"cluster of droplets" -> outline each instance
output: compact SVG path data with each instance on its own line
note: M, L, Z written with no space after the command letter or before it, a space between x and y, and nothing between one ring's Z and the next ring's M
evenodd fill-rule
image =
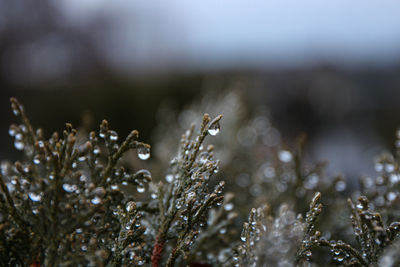
M12 137L14 137L14 147L18 150L24 150L24 149L26 146L26 136L28 132L27 133L27 128L26 126L22 124L18 126L14 124L10 126L9 131L9 135Z
M375 169L378 174L375 178L369 177L365 177L361 178L362 193L369 197L371 201L371 205L378 207L389 207L398 204L399 194L398 185L400 181L400 174L398 165L397 160L392 154L388 153L383 153L375 159Z
M243 224L243 228L240 236L241 242L237 250L237 254L233 255L233 262L234 266L257 266L259 258L258 254L256 252L256 246L262 236L267 229L264 219L264 211L266 207L261 208L252 208L248 217L248 221Z

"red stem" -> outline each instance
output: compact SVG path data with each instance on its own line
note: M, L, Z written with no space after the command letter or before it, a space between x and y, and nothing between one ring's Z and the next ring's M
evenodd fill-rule
M165 242L158 237L160 236L157 236L155 242L155 243L152 254L151 260L152 264L152 267L159 267L159 262L161 258Z

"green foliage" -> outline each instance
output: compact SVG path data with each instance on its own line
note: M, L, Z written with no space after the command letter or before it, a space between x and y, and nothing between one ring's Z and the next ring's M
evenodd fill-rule
M400 225L399 218L399 151L383 154L376 159L377 178L366 177L360 178L360 189L348 190L346 179L340 175L332 178L325 175L323 163L309 164L303 156L304 137L300 138L294 150L281 142L279 133L272 125L264 109L251 115L242 112L247 109L236 91L222 97L213 94L179 115L165 109L156 137L154 159L145 164L153 170L136 168L150 157L150 146L138 140L139 133L135 129L121 142L117 133L110 128L107 121L103 121L98 132L86 132L84 128L77 130L68 122L62 134L54 133L46 140L43 129L36 129L31 125L22 105L15 99L11 99L12 110L22 123L18 125L11 125L9 133L14 139L16 149L23 151L23 158L15 163L3 162L1 166L0 187L0 266L26 266L38 264L42 266L177 266L203 264L218 266L317 266L323 264L345 266L397 266L400 261L398 254ZM205 109L217 114L216 105L225 114L212 119L205 113L196 130L195 124L185 131L178 143L174 139L188 122L197 120L194 115ZM214 146L206 142L218 133ZM176 117L186 122L180 127ZM220 122L224 126L220 134ZM355 205L351 199L357 199ZM224 177L225 183L218 176Z

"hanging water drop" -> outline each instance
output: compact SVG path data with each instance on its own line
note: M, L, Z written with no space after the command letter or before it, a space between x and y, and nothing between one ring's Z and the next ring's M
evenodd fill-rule
M141 185L140 184L137 188L137 192L141 193L145 192L145 187Z
M137 150L138 157L142 160L147 160L150 156L150 150L148 148L144 147L139 147Z
M215 122L217 123L213 123L212 126L211 124L208 130L208 133L213 136L217 135L220 131L220 126L219 122Z

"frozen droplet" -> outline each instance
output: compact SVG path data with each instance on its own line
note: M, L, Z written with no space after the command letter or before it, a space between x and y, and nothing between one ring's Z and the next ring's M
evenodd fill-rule
M167 182L171 183L173 181L174 177L172 174L168 174L168 176L167 174L165 178Z
M137 150L138 157L142 160L147 160L150 156L150 150L147 148L143 147L139 147Z
M291 161L293 157L291 153L292 152L290 152L286 150L281 150L283 151L280 151L278 156L280 160L281 161L285 163L287 163Z
M99 135L99 137L104 138L105 138L105 133L104 132L100 132Z
M96 205L101 203L101 198L97 196L95 196L91 201L92 204Z
M235 206L231 203L228 203L224 205L224 209L227 211L231 211L234 207Z
M24 142L23 142L20 140L16 139L14 143L15 148L18 150L23 150L24 148Z
M37 165L40 164L40 157L41 156L37 155L33 158L33 163Z
M209 126L208 133L213 136L217 135L220 131L220 126L219 122L215 122L217 123L213 123L210 127Z
M344 181L340 180L338 181L337 182L335 186L336 191L341 192L345 190L346 188L346 183Z
M42 196L39 194L33 193L35 192L30 192L28 195L31 200L35 202L37 202L41 200Z
M109 137L111 141L117 141L118 139L118 134L114 131L110 131L110 136Z
M137 188L137 192L141 193L145 192L145 187L141 185L140 184Z

